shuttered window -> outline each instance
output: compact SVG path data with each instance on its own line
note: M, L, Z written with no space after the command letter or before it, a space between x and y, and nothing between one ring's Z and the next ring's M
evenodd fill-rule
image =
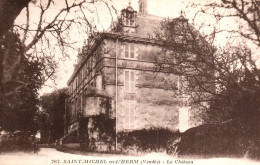
M125 70L125 92L128 93L135 93L135 71L131 70Z
M127 101L126 103L125 101L125 106L126 106L123 111L124 111L123 114L124 114L123 119L123 125L124 129L134 129L135 113L135 102L131 101Z
M134 44L130 43L126 43L125 46L125 58L130 58L134 59L135 57L135 49Z

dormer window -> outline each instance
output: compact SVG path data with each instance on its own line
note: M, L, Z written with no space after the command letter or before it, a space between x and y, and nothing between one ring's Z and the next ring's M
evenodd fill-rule
M127 13L126 11L125 16L125 22L124 22L126 26L134 26L135 21L133 16L132 13Z
M122 10L121 13L122 23L124 26L128 26L133 27L135 26L136 18L136 13L138 13L134 10L133 9L131 6L126 7L128 8Z

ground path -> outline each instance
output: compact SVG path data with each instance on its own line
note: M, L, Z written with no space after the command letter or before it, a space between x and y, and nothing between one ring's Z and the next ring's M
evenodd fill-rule
M155 165L159 164L164 165L178 165L176 164L183 165L191 164L200 165L245 165L260 165L260 162L244 159L217 158L211 159L197 159L175 158L170 156L163 153L154 153L148 154L144 156L131 156L109 155L97 155L99 154L89 156L85 155L78 155L61 152L53 148L41 148L38 153L24 153L20 152L1 154L0 157L0 165L66 165L74 165L103 164L110 165L114 164L118 165L122 164L143 165Z

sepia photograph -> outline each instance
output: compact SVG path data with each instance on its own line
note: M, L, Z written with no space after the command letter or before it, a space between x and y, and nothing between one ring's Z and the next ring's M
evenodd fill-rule
M186 165L190 164L201 165L260 165L260 0L92 0L0 0L0 165L74 165L78 164L129 165Z

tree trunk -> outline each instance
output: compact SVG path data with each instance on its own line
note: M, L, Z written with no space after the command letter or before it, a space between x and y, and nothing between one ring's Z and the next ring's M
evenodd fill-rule
M0 48L0 117L3 115L3 111L4 99L4 95L3 80L2 82L3 78L3 53ZM0 126L2 125L1 120L2 122L1 118L0 118L1 122L0 120Z
M26 7L31 0L0 0L0 40L6 32L10 29L14 22L14 21L24 7ZM3 60L4 56L3 52L0 52L0 114L1 116L3 106L4 96L3 79L4 75L3 74Z
M14 22L14 21L24 7L26 7L31 0L0 0L0 38L4 37L3 36L13 24Z

